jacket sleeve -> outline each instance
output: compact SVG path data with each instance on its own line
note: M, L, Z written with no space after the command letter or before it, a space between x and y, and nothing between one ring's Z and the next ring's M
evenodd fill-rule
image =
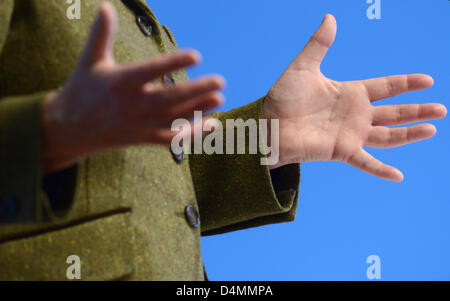
M192 154L189 158L190 166L201 218L202 235L211 235L270 224L292 221L295 219L300 179L300 164L292 164L270 171L267 165L261 165L260 160L263 155L255 154L248 154L248 131L246 131L246 144L247 150L245 155L236 154L232 155L225 154L221 155ZM254 102L226 113L216 113L211 116L222 122L225 134L226 119L241 119L245 121L249 119L259 120L261 116L264 97Z
M43 184L43 179L41 161L41 146L42 142L41 127L41 115L43 102L49 92L42 92L37 94L6 97L0 98L0 223L11 222L36 222L47 220L52 214L50 201L42 188ZM7 39L14 8L14 0L2 0L0 7L0 55Z

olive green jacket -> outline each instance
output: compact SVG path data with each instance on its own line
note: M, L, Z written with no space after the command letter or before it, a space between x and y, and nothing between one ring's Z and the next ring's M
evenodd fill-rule
M135 146L98 154L60 173L47 177L43 177L40 156L41 143L41 109L44 97L51 91L60 88L71 74L84 47L101 0L81 1L81 19L70 20L65 16L69 5L65 0L2 0L0 6L0 218L0 280L66 280L67 260L68 255L77 255L81 260L81 280L135 279L142 280L204 280L204 273L200 249L200 236L216 234L268 224L291 221L295 218L300 174L299 165L289 165L270 172L266 166L260 165L260 155L189 155L181 164L175 161L168 146L154 145ZM116 60L120 63L133 62L176 50L177 45L169 29L161 25L143 0L111 0L118 11L120 25L114 47ZM260 118L263 98L248 105L229 112L215 114L219 119ZM201 226L196 228L186 219L185 208L190 205L200 212ZM151 26L152 34L146 36L136 20L138 16L144 17ZM175 83L187 80L186 71L172 73Z

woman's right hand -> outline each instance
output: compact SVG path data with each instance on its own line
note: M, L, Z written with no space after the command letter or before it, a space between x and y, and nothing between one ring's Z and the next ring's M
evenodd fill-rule
M209 111L222 103L223 97L219 91L225 85L221 76L208 76L201 79L176 85L159 87L153 86L150 82L172 72L198 63L200 59L196 51L186 51L162 55L142 62L120 65L115 62L113 54L113 40L118 24L115 8L110 3L103 3L84 52L73 74L61 90L49 95L44 103L43 112L43 150L42 157L45 173L55 172L68 167L88 156L104 150L137 144L152 143L170 144L171 139L179 133L171 130L172 121L178 118L192 119L195 111Z

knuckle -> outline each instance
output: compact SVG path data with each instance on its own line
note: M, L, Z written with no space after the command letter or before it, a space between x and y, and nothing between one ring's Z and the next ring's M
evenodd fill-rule
M394 94L394 90L392 78L388 77L385 78L386 83L386 87L388 96L393 96Z
M398 122L402 120L402 108L401 106L397 106L395 109L395 117L394 117L396 122Z

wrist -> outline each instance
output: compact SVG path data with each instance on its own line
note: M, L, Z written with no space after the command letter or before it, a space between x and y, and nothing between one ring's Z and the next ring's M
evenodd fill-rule
M43 104L42 111L42 136L41 157L44 173L47 174L59 171L72 165L77 162L77 147L71 147L77 145L74 133L65 123L64 111L61 108L63 94L59 91L48 94Z

